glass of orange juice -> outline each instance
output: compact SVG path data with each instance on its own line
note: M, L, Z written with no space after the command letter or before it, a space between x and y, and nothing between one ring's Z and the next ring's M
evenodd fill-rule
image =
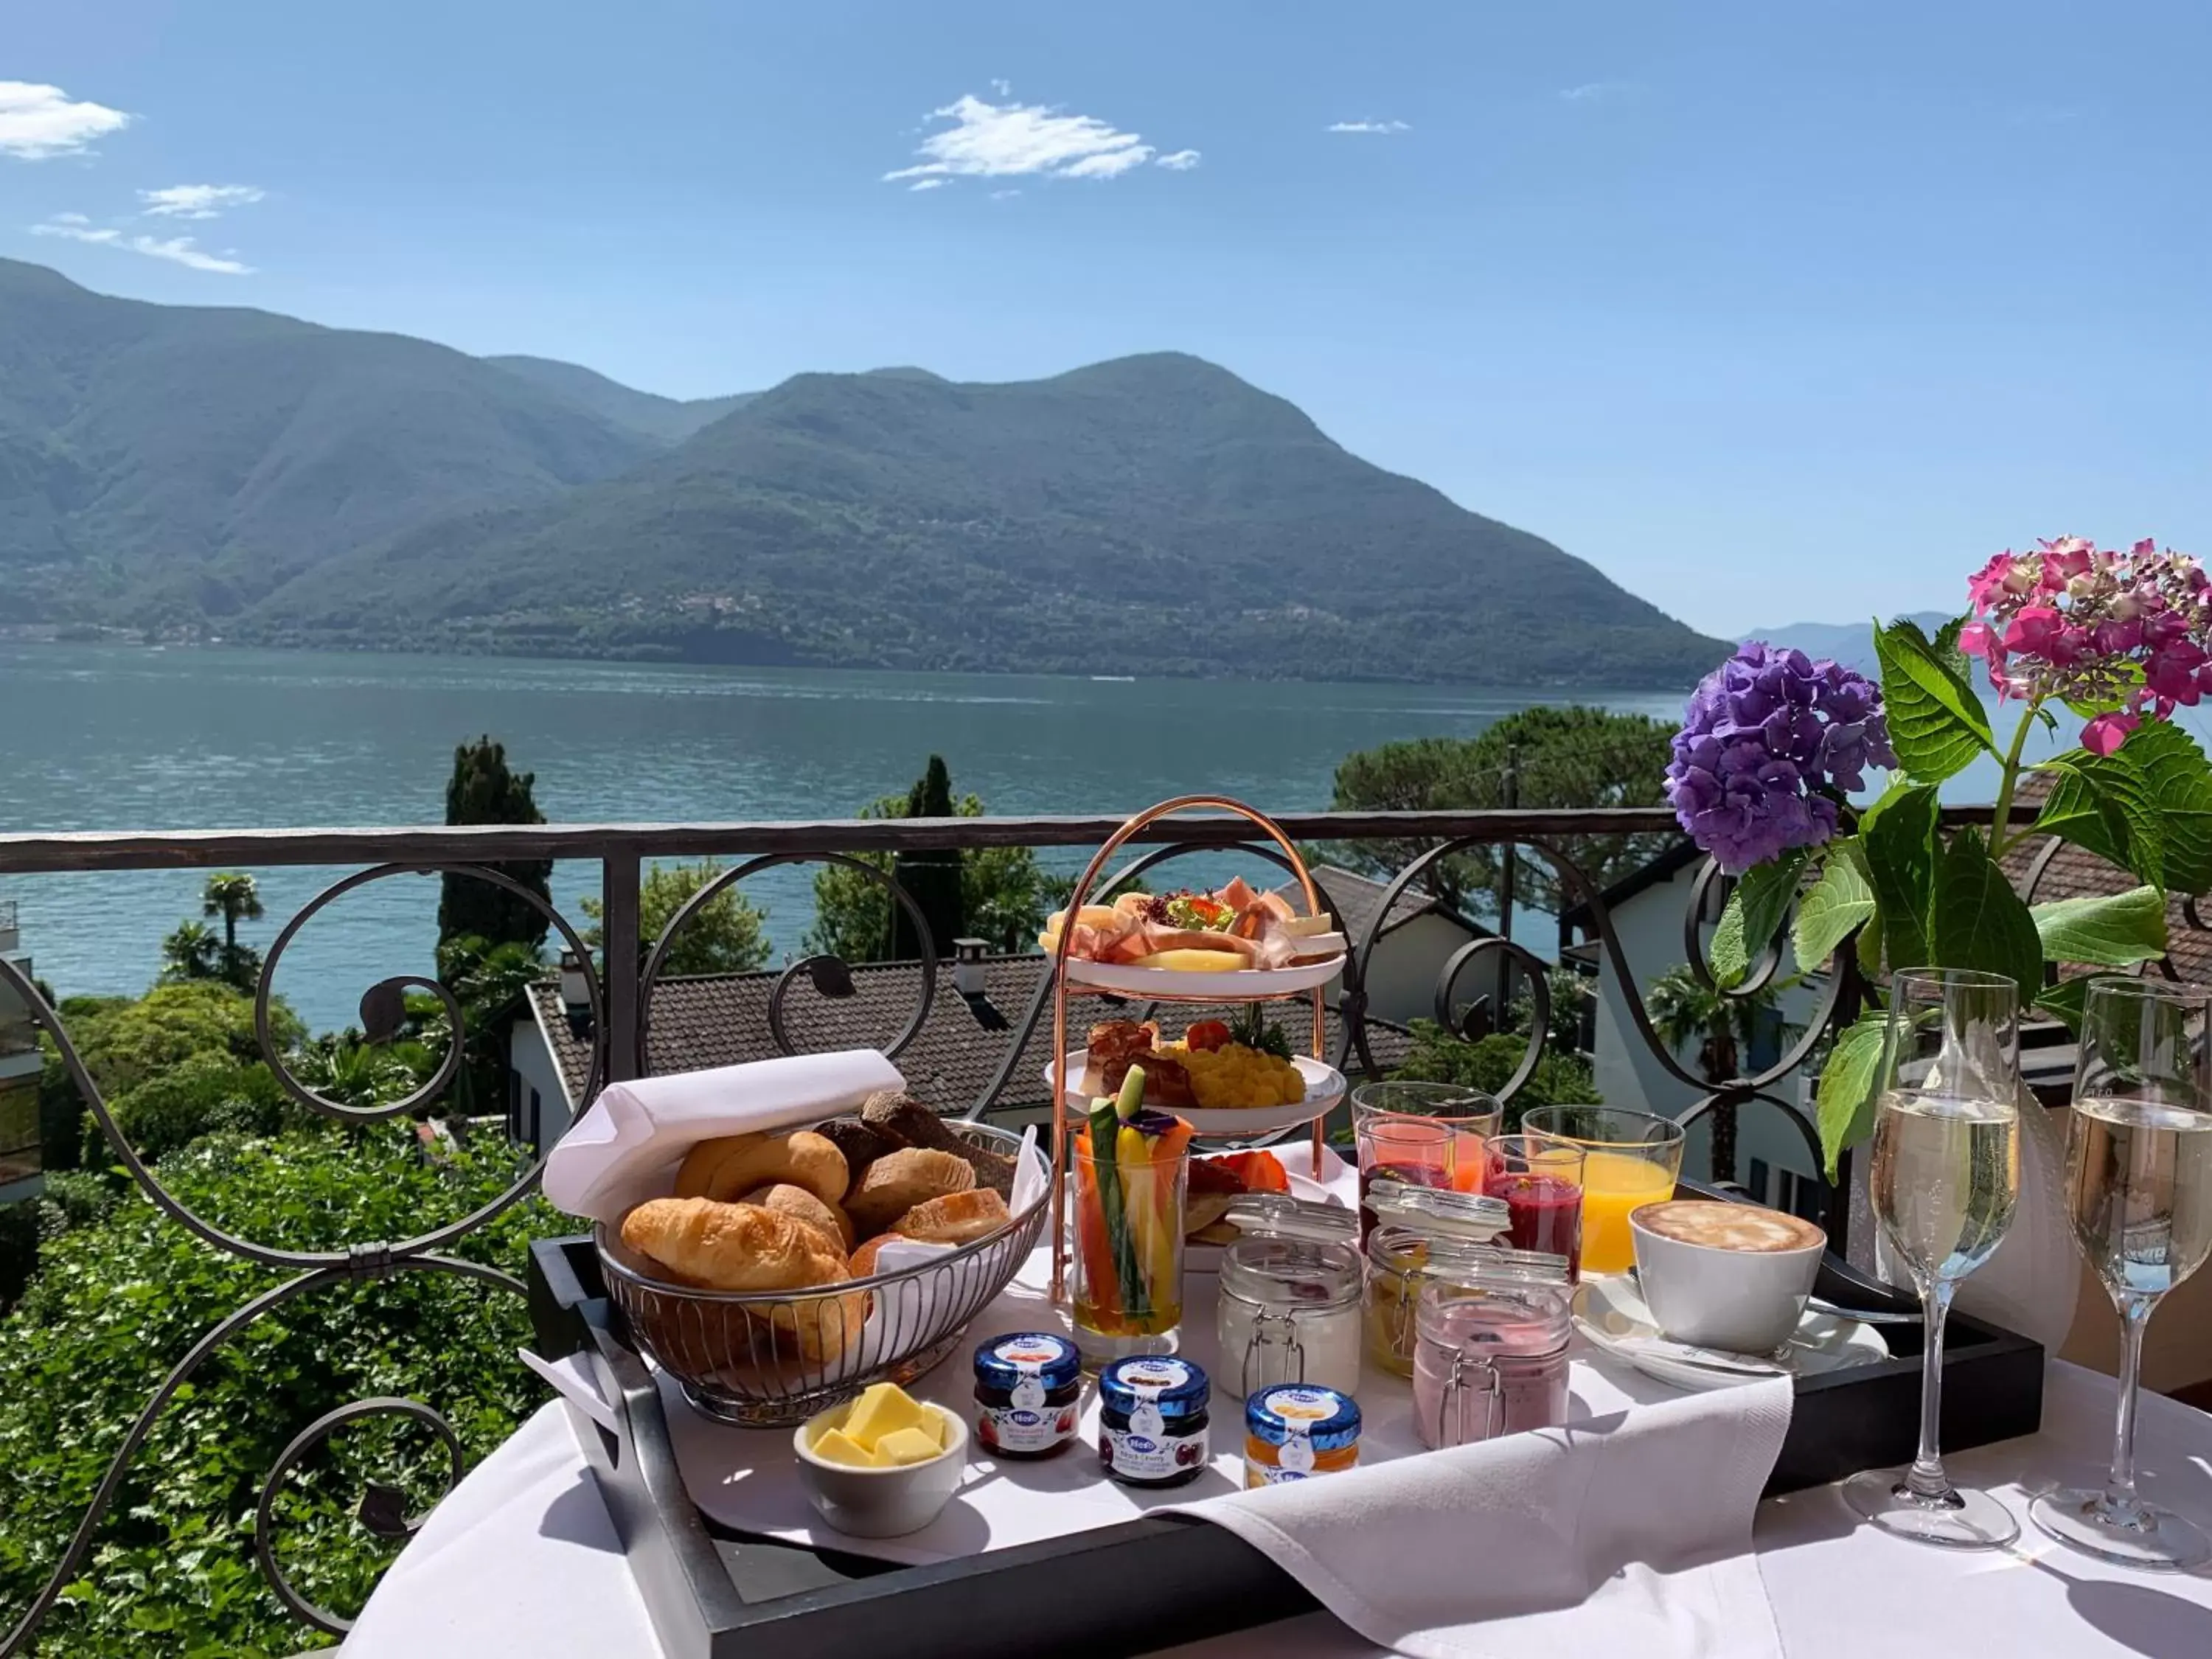
M1522 1127L1525 1133L1580 1147L1583 1151L1581 1268L1584 1273L1624 1273L1633 1265L1633 1243L1628 1218L1641 1205L1672 1198L1684 1153L1685 1130L1673 1120L1638 1111L1598 1106L1566 1105L1531 1108L1522 1115Z
M1412 1081L1389 1081L1366 1084L1352 1091L1352 1101L1362 1198L1376 1181L1394 1181L1472 1193L1482 1192L1487 1140L1498 1133L1504 1107L1493 1097L1458 1085ZM1362 1236L1365 1237L1367 1215L1362 1208Z

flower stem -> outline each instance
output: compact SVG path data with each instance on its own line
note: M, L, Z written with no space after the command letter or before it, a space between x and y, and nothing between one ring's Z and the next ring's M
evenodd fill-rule
M2030 700L2003 759L2002 774L1988 854L1992 860L1998 859L2005 849L2009 815L2027 738L2039 709L2041 698Z

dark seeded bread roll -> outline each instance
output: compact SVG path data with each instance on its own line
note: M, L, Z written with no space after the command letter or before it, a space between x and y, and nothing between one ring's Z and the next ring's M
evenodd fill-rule
M846 1159L850 1186L857 1186L869 1166L885 1154L898 1150L907 1143L862 1123L845 1118L818 1126L815 1132L837 1146Z

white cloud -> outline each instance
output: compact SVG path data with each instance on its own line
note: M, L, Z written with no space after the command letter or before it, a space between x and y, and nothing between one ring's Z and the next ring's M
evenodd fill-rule
M58 237L88 243L113 244L119 242L121 233L114 228L88 228L83 215L61 215L52 220L29 227L30 234Z
M1598 81L1581 84L1561 90L1558 95L1563 100L1573 102L1591 102L1609 99L1626 88L1624 82L1608 81Z
M1002 98L1012 97L1012 84L1007 79L994 77L990 83L997 95Z
M1175 171L1188 171L1199 166L1201 159L1200 151L1187 149L1156 157L1156 165Z
M909 185L909 191L924 191L943 187L948 181L945 178L932 176L917 179Z
M1006 188L992 191L989 194L992 200L1003 200L1020 197L1024 192L1018 188Z
M214 219L229 209L252 204L264 200L265 191L258 186L244 185L183 185L155 190L142 190L137 192L144 215L198 220Z
M1044 105L994 104L965 94L954 103L932 112L931 118L952 122L951 127L927 135L915 150L921 162L883 174L884 182L918 179L944 181L958 177L1041 177L1103 179L1114 178L1158 159L1175 171L1197 165L1198 152L1184 150L1164 159L1137 133L1121 131L1093 117L1065 114ZM993 82L1006 98L1004 82Z
M1403 133L1411 131L1409 125L1402 120L1361 119L1333 123L1324 130L1333 133L1389 135Z
M62 89L51 85L0 80L0 153L28 161L88 152L93 140L123 129L133 118L126 113L88 101L71 101Z
M198 247L194 238L185 236L161 239L142 234L127 236L114 228L89 226L81 215L57 215L53 219L29 227L31 234L61 238L83 243L111 246L179 264L202 271L235 275L252 274L253 268L233 258L219 256Z

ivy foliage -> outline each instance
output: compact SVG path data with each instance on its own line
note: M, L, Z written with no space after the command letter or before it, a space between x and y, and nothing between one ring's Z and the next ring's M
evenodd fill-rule
M446 1414L473 1463L498 1444L544 1395L514 1356L528 1334L521 1298L492 1284L413 1269L376 1283L338 1283L300 1295L250 1324L207 1359L156 1422L100 1528L91 1559L48 1620L37 1646L41 1656L288 1656L315 1644L263 1581L252 1553L252 1518L261 1481L294 1434L337 1404L375 1395L411 1396ZM56 1562L127 1431L163 1376L211 1327L287 1277L204 1246L131 1188L104 1205L76 1178L51 1215L83 1219L46 1242L40 1272L0 1330L0 1626L17 1619ZM306 1250L414 1236L497 1195L520 1173L516 1152L501 1143L426 1154L406 1124L302 1131L265 1140L216 1133L162 1160L164 1185L215 1224L258 1242ZM377 1419L342 1431L285 1484L277 1508L276 1553L302 1595L342 1614L354 1613L398 1547L370 1534L353 1515L368 1480L395 1484L417 1514L440 1494L447 1460L423 1428ZM529 1238L564 1230L561 1218L532 1197L452 1249L520 1276Z

